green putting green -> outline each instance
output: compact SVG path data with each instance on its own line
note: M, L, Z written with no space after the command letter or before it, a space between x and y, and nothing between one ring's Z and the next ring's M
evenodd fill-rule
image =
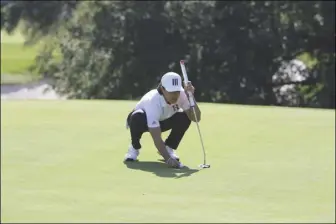
M143 148L138 162L130 163L127 167L122 161L129 144L129 134L125 127L125 117L136 102L128 101L1 101L1 109L1 222L8 222L158 222L219 222L223 223L244 222L334 222L335 215L335 110L319 110L290 108L220 105L201 103L202 119L200 125L211 169L198 170L198 165L203 162L202 151L196 127L193 122L177 152L185 165L189 167L179 170L168 168L160 159L149 135L144 133L142 141Z

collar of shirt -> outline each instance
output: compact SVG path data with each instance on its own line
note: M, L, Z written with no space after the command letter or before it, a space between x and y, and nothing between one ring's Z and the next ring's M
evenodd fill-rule
M163 95L160 95L160 103L161 107L167 107L165 106L169 105L164 98Z

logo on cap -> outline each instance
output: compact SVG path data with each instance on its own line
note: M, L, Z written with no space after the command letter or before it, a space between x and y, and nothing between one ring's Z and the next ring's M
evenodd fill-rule
M172 85L174 86L178 86L178 79L174 78L173 80L172 78Z

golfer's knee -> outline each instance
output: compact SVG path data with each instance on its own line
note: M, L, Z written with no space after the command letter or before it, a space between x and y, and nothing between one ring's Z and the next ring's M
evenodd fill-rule
M132 115L131 116L130 123L130 127L133 128L137 128L142 127L142 128L146 126L147 122L146 118L146 114L144 113L136 113Z
M191 123L191 121L188 117L186 113L182 112L184 113L178 113L177 117L178 123L180 127L186 130L188 129Z

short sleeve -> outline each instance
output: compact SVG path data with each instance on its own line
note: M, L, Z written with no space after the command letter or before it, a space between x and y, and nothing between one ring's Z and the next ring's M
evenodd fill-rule
M185 111L189 109L190 109L190 104L187 96L185 92L186 91L181 91L180 96L180 106L179 104L180 108L181 108Z
M146 101L145 109L144 107L146 113L147 121L147 126L150 128L155 128L160 126L159 120L160 116L160 109L159 105L155 104L150 101L148 101L147 103Z

